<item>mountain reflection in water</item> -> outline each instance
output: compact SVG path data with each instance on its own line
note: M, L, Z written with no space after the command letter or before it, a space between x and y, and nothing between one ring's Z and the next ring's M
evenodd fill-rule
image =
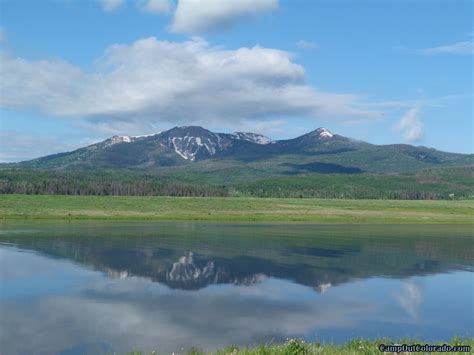
M3 224L0 233L1 282L0 286L1 316L0 348L8 354L27 353L89 353L124 352L139 348L144 351L158 349L166 353L196 346L207 351L230 344L247 345L271 341L283 341L288 337L302 337L308 340L341 342L354 337L416 337L426 340L446 339L454 335L473 335L472 308L472 287L474 264L473 236L471 226L401 226L225 225L136 222L78 222L64 223L23 222Z

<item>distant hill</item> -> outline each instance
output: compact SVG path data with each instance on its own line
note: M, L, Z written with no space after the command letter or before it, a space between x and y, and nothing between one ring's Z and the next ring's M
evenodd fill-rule
M51 155L28 161L11 164L3 164L2 167L9 167L66 170L126 169L160 171L180 171L184 169L186 173L221 171L225 170L233 175L260 175L264 177L286 176L304 173L339 173L350 174L366 172L377 173L404 173L434 167L470 165L474 163L474 155L448 153L429 148L401 144L395 145L375 145L334 134L325 128L320 128L296 138L287 140L273 140L263 135L244 132L228 133L215 133L199 126L184 126L145 136L115 136L101 142L70 152Z

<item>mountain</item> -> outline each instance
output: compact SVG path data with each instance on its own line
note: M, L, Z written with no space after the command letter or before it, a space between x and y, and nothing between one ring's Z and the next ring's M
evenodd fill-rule
M474 163L473 155L442 152L431 148L401 144L389 145L376 145L335 134L325 128L320 128L293 139L283 140L273 140L263 135L248 132L222 133L215 133L198 126L182 126L158 133L144 136L115 136L98 143L70 152L51 155L28 161L11 164L2 164L3 167L67 170L127 169L164 172L175 174L197 174L209 176L210 181L218 175L222 181L240 179L244 181L250 177L273 177L312 173L339 173L350 174L366 172L375 173L398 173L415 172L424 168L470 165Z
M7 165L13 167L56 169L71 168L75 169L104 168L144 168L170 166L175 166L218 156L225 151L234 149L237 147L269 144L274 141L260 134L244 132L236 132L232 134L214 133L199 126L184 126L182 127L175 127L169 130L154 134L142 136L114 136L101 142L70 152L51 155L28 161Z

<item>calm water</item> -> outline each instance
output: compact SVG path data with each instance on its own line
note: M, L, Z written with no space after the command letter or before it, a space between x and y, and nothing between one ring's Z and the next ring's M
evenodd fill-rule
M474 336L473 306L474 286L474 240L472 226L367 226L222 225L177 223L73 222L19 222L0 225L0 353L5 354L57 353L75 354L158 349L165 352L178 351L195 346L207 351L232 344L247 345L270 341L279 342L289 337L299 337L311 341L342 342L355 337L408 337L423 340L444 340L455 335Z

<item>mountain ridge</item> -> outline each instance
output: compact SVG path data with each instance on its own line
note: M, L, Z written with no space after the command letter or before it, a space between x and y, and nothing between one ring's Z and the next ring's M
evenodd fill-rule
M444 152L432 148L402 144L378 145L345 137L331 132L328 128L321 127L295 138L283 140L274 140L264 135L250 132L216 133L200 126L181 126L153 134L137 136L114 136L100 142L69 152L50 155L18 163L2 164L2 167L8 167L70 170L115 169L164 170L175 171L180 168L201 173L210 173L227 169L231 173L243 174L258 170L267 177L315 172L326 173L360 173L365 172L400 173L417 171L424 168L439 166L458 166L474 164L473 155Z

